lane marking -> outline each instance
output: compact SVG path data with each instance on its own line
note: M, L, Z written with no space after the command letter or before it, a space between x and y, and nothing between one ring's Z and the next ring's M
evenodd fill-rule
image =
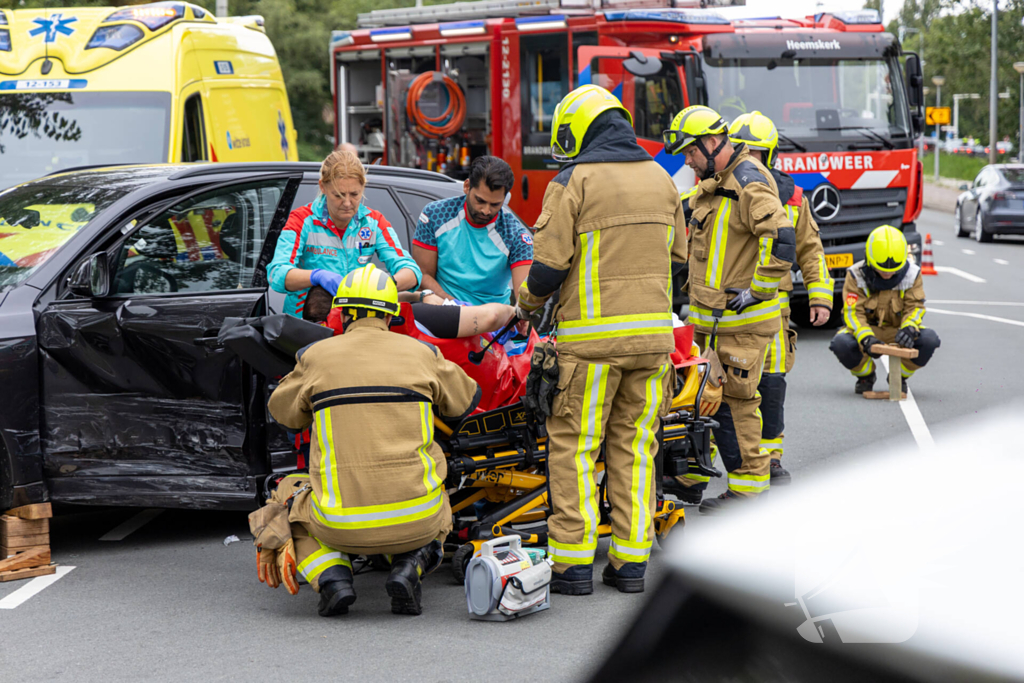
M146 509L116 527L98 539L101 541L120 541L146 524L163 512L163 509Z
M906 399L899 402L902 412L919 447L922 452L927 452L935 449L935 442L920 411L910 387L908 386ZM887 379L889 356L882 355L878 360L885 369Z
M986 283L985 279L951 266L936 266L935 268L937 272L955 275L975 283Z
M928 313L935 313L967 317L997 322L1017 326L1024 327L1024 322L1015 320L981 314L969 312L942 310L943 309L927 308Z
M0 602L0 609L13 609L18 607L29 599L60 579L75 568L74 566L58 566L55 574L53 574L34 578L22 587L6 596Z
M961 249L962 253L969 255L974 255L976 252L974 250L966 249Z
M945 244L945 242L940 240L933 240L933 245L940 246L944 246Z
M996 264L1003 265L1009 265L1009 261L1002 259L995 258L997 259L993 259Z
M929 299L927 303L932 304L957 305L970 305L993 306L1001 306L1024 307L1024 302L983 301L953 300L933 300Z

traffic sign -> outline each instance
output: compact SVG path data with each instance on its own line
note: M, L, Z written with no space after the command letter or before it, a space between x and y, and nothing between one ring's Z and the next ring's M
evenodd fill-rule
M951 121L951 107L926 107L926 125L948 125Z

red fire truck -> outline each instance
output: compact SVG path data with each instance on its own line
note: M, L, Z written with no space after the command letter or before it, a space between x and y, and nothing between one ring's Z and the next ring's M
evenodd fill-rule
M897 39L883 30L877 11L834 12L803 18L731 19L700 0L483 0L405 9L377 10L359 16L359 30L333 32L331 46L336 140L356 144L364 160L436 170L462 178L471 159L484 153L503 157L512 167L518 180L509 205L528 223L537 217L546 185L558 170L549 148L551 116L561 97L582 83L596 83L614 92L631 112L639 141L684 189L695 181L681 157L666 155L661 134L678 111L692 104L708 104L728 119L758 109L772 118L780 130L781 166L809 195L839 294L846 267L863 257L865 237L876 226L888 223L902 228L916 253L922 241L914 226L921 209L921 169L913 142L923 125L921 68L918 55L903 52ZM795 321L806 316L806 293L798 281L793 299ZM717 5L744 4L722 0Z

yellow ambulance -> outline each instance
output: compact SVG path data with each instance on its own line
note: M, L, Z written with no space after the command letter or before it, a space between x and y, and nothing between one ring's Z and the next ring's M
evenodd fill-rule
M297 161L296 136L280 67L260 16L217 18L203 8L184 2L162 2L124 7L0 10L0 189L64 169L107 164L209 161Z

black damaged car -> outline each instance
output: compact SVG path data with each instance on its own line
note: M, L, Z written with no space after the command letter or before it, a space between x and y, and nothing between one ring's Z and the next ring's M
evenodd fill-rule
M0 510L48 500L81 504L242 509L254 508L260 483L273 471L294 467L294 456L286 435L266 414L267 381L230 351L213 343L225 318L260 316L280 309L282 295L268 290L265 268L290 211L316 198L319 163L271 163L139 166L81 170L47 177L0 192ZM387 216L408 249L417 217L428 202L462 193L462 184L436 173L370 166L364 202Z

